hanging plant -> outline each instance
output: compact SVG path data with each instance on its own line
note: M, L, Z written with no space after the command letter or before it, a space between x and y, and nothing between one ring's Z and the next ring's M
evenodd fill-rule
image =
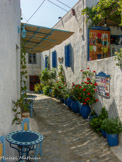
M122 65L122 49L121 47L120 52L115 52L115 60L119 61L117 62L116 65L121 67Z
M103 20L108 19L117 24L120 26L122 26L122 13L121 15L122 9L122 4L121 0L99 0L99 1L96 5L91 8L88 7L82 10L82 15L85 15L86 13L87 17L86 21L87 23L90 19L90 26L99 25L97 24Z

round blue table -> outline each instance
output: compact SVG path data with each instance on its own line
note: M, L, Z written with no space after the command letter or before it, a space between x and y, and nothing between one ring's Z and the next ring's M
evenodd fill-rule
M26 161L31 161L27 158L29 157L29 152L32 150L34 150L34 145L41 143L43 139L43 136L39 133L32 131L24 131L20 130L22 131L11 132L13 133L8 134L6 139L8 139L6 140L10 143L10 147L16 149L18 151L19 155L19 161L21 161L24 154L25 154L26 158ZM13 145L16 145L20 147L16 147Z

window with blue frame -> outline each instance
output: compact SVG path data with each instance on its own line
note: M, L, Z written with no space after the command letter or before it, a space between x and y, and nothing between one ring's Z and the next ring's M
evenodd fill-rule
M48 68L48 56L45 56L45 68Z
M57 55L56 51L53 51L52 54L52 67L55 68L57 67Z
M71 67L71 44L69 44L65 46L65 66L67 67Z

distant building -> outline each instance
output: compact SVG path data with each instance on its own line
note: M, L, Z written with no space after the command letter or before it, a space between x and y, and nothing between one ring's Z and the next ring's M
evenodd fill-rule
M27 67L28 78L27 79L27 89L31 91L34 91L34 86L35 84L40 82L39 79L40 74L41 70L41 57L39 53L33 53L35 54L31 53L27 53L26 57Z

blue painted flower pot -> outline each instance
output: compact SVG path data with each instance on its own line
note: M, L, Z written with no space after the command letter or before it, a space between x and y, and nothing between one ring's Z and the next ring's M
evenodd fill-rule
M72 98L69 97L67 102L67 106L71 109L71 103L73 102Z
M60 102L64 103L64 99L62 98L60 98Z
M64 100L65 105L69 104L68 103L68 98Z
M41 94L41 91L39 89L38 93Z
M91 122L93 118L97 118L99 116L95 115L91 115L90 114L89 119Z
M49 89L49 93L51 94L52 93L52 89Z
M41 91L41 94L43 94L43 91Z
M102 129L100 129L101 132L103 137L106 138L106 132Z
M84 119L87 119L91 111L91 109L89 105L82 105L80 111L80 113Z
M65 98L64 101L65 106L67 101Z
M82 104L83 103L78 102L79 113L80 115L80 111Z
M118 144L118 134L107 134L107 142L109 146L117 146Z
M77 101L73 101L71 104L71 108L73 112L78 113L79 113L79 102Z

